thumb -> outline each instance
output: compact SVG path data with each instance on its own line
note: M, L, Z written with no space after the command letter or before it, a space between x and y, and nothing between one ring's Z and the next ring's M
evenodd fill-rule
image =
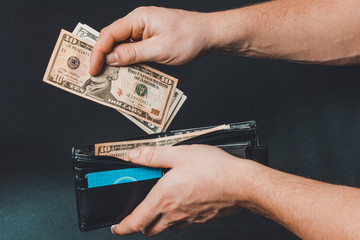
M108 65L116 66L120 66L149 61L157 61L161 57L159 54L161 50L156 42L156 38L149 38L149 39L138 41L140 42L134 42L124 43L120 44L113 49L108 55L107 53L105 60Z
M128 154L129 160L133 163L145 166L159 168L172 168L174 167L176 162L176 158L175 147L167 146L163 146L161 147L146 147L138 148L131 150Z

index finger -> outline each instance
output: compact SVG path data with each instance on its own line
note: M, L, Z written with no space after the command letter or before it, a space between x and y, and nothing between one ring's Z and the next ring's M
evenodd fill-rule
M103 64L105 59L105 55L109 53L113 48L115 43L118 42L123 41L133 36L134 23L130 20L133 18L126 16L118 20L101 30L100 35L92 51L90 59L90 69L89 73L92 75L96 75L101 72Z

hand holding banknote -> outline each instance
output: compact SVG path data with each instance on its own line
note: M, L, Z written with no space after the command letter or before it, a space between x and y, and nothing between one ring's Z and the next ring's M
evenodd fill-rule
M185 101L187 97L182 91L176 88L173 96L171 101L169 110L165 125L161 127L156 126L151 123L141 120L140 119L120 111L122 114L135 124L146 132L150 134L154 133L158 133L166 130ZM100 33L86 24L78 23L76 27L72 33L94 44L97 42ZM91 77L95 79L95 76Z
M90 74L95 75L101 71L104 60L110 65L115 65L119 66L142 62L151 61L171 65L179 65L189 62L197 56L210 48L209 42L212 28L211 25L216 23L210 22L207 16L212 13L198 13L174 9L168 9L156 7L142 7L136 9L124 17L116 21L102 30L91 56L91 65Z
M151 124L164 129L169 119L169 114L170 106L173 101L177 83L177 79L144 65L133 65L121 67L111 66L105 66L100 74L96 76L89 75L88 72L90 61L90 55L93 48L93 42L66 31L62 30L54 49L43 79L44 82L103 105L111 107Z
M251 179L247 177L249 175L251 167L258 164L254 162L237 158L229 154L218 148L205 145L185 145L173 147L147 147L134 149L129 154L129 158L133 163L146 166L158 168L171 168L158 182L153 188L142 203L127 217L121 222L111 228L113 233L122 235L126 235L137 232L142 232L148 236L152 236L158 234L168 228L173 230L182 229L194 224L203 223L230 215L241 209L241 203L246 202L250 186Z
M142 203L126 218L119 224L111 228L114 233L125 235L141 231L148 235L155 235L168 228L180 229L193 224L206 222L212 218L229 214L241 207L246 207L278 222L303 239L358 239L360 235L360 217L359 209L360 189L325 183L292 175L261 166L256 163L234 158L216 148L196 145L176 147L148 147L129 152L130 161L146 166L171 168L169 172L162 177ZM140 8L112 24L103 30L92 54L90 74L95 75L100 73L104 62L114 65L121 65L145 61L151 61L173 65L185 63L209 50L227 52L245 56L287 59L309 63L338 64L359 64L359 15L355 12L359 10L359 1L325 1L297 1L295 5L290 1L271 1L251 6L222 12L203 14L171 9L153 8Z

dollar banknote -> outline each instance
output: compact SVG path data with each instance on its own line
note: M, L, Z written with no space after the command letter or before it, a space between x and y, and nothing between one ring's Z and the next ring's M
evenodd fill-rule
M183 94L183 92L177 88L176 88L174 93L173 98L170 104L170 107L165 125L162 128L152 124L152 123L144 121L130 115L120 112L122 114L136 125L147 133L150 134L162 132L166 130L187 98L187 96ZM74 34L79 36L95 44L99 36L99 32L94 29L86 24L78 23L73 32Z
M170 146L183 141L199 136L213 132L226 129L230 129L230 125L221 125L217 127L199 131L182 134L164 137L160 138L139 140L126 141L114 142L95 144L95 156L110 156L122 159L122 160L129 161L128 152L132 149L145 146Z
M179 102L181 106L186 99L186 97L181 90L177 89L176 89L172 100L170 106L169 112L165 126L162 128L156 126L150 123L141 120L127 114L122 114L140 128L149 134L156 133L158 133L166 130L174 117L173 112L176 116L176 114L179 108Z
M75 28L72 33L76 35L81 37L81 38L85 39L93 44L95 44L98 38L99 34L96 30L85 24L83 24L79 22Z
M57 87L82 97L113 108L161 128L165 126L170 106L177 84L177 79L150 67L140 64L123 67L105 66L101 74L97 76L92 76L88 73L90 62L90 56L94 43L80 37L64 30L62 30L56 44L43 79L43 81Z
M166 123L163 129L163 130L160 131L160 129L156 130L156 129L153 131L157 132L166 131L166 130L169 126L172 121L177 114L180 109L184 103L186 101L187 97L184 93L181 97L180 101L177 103L174 109L175 110L170 113L169 113L167 122ZM156 126L155 128L157 128Z

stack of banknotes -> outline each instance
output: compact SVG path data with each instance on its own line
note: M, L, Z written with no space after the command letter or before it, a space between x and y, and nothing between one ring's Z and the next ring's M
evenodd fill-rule
M88 73L90 66L90 54L100 33L85 24L79 23L72 33L62 30L58 39L47 68L43 81L57 87L82 97L106 106L114 108L139 127L149 134L161 132L166 130L187 98L182 91L176 88L178 80L175 78L143 64L135 64L127 66L118 67L106 65L98 76L92 76Z

